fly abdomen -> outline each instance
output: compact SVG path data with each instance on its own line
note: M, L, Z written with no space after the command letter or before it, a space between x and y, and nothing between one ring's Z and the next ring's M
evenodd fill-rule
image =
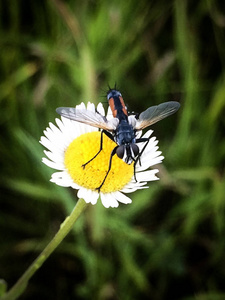
M127 109L124 102L122 95L120 92L114 89L112 89L107 93L107 97L109 104L109 105L112 111L113 115L114 118L118 118L120 122L121 121L124 120L128 121L128 116Z

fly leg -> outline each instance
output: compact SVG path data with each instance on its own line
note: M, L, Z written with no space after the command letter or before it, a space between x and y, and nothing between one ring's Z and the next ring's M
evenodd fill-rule
M103 134L104 134L114 141L113 137L110 133L105 130L102 130L101 132L100 147L99 151L95 154L97 155L93 155L95 156L89 160L89 161L82 165L83 169L84 169L86 165L90 163L91 161L97 157L102 150L103 146Z
M139 160L139 164L141 165L141 156L146 148L149 142L150 138L139 138L141 139L137 139L136 142L137 143L146 142L143 148L139 154L138 155L134 162L134 178L137 183L136 172L136 165Z
M107 177L111 169L112 161L113 156L116 154L116 151L118 147L117 145L112 151L110 157L108 169L106 174L101 184L98 188L95 189L99 192L100 192L100 190L103 185L104 184Z

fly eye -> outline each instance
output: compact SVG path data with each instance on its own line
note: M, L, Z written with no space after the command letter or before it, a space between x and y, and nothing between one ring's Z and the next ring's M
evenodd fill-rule
M122 145L120 146L116 149L117 156L121 159L125 156L124 155L125 147Z
M131 144L131 147L135 157L139 154L139 149L137 145L135 144Z

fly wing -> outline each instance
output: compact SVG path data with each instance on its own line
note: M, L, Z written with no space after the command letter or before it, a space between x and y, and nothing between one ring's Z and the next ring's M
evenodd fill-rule
M166 102L158 105L156 106L149 107L148 109L141 113L140 114L137 120L135 128L137 130L141 130L165 118L173 114L179 109L180 105L179 103L174 101L169 101L171 102Z
M89 125L99 128L104 129L109 131L113 131L115 129L112 123L107 120L106 117L97 112L89 111L91 110L73 108L71 107L60 107L56 109L56 112L62 116L71 120L72 120Z

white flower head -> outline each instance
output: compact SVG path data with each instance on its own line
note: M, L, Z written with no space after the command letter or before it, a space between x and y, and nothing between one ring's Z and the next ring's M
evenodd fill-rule
M124 194L133 192L139 189L147 188L147 182L157 180L156 174L159 170L155 169L148 170L151 167L162 162L163 157L157 147L158 142L155 137L150 137L153 131L149 129L142 137L150 139L140 158L137 162L134 170L134 163L128 165L115 154L112 159L111 169L102 187L98 189L104 179L109 167L109 162L112 150L118 145L105 135L103 135L103 145L102 150L94 159L93 157L98 153L100 146L101 132L96 128L89 125L71 120L67 118L61 117L61 119L56 119L56 125L50 123L44 132L44 136L41 137L40 142L48 151L44 150L44 154L48 157L41 160L44 164L58 171L53 173L50 180L60 186L67 187L71 187L78 190L77 196L84 199L87 203L96 204L99 197L105 207L118 207L119 202L127 204L133 201ZM87 107L83 103L75 107L83 110L87 112L96 113L96 119L98 116L94 104L88 102ZM107 120L116 126L118 120L113 117L109 109L107 115ZM97 112L104 116L105 112L101 102L97 107ZM134 117L129 116L129 123L134 125L135 121ZM138 143L139 151L143 149L145 142ZM141 136L141 132L139 132L137 138Z

